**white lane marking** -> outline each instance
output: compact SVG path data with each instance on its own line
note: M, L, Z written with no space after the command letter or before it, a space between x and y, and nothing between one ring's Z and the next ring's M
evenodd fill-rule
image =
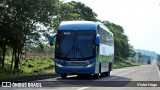
M124 73L118 76L122 76L136 71L144 68L145 67L141 68L129 71L129 72ZM108 81L119 77L113 77L107 80Z
M77 89L78 90L83 90L88 88L90 87L84 87Z
M158 73L160 78L160 73L158 65L156 65L157 67Z

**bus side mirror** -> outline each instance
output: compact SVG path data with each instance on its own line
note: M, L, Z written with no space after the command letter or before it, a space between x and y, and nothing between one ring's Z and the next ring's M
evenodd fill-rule
M98 33L96 36L96 45L99 46L100 42L100 37Z
M50 42L50 46L53 46L55 36L57 35L55 34L51 35L49 37Z

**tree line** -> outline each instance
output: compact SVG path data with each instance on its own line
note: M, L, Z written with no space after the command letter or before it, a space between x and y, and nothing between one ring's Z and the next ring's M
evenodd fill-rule
M121 60L130 56L133 56L135 53L132 46L128 43L128 37L125 35L123 27L107 21L101 21L97 19L97 15L91 8L80 2L70 1L72 2L65 2L58 0L1 0L0 3L0 60L2 70L4 67L5 58L7 50L11 51L12 61L10 66L14 65L14 70L18 70L19 69L19 65L24 49L29 45L36 46L43 45L44 40L41 38L43 36L47 38L45 40L47 40L50 31L54 30L56 31L58 26L61 21L68 20L84 20L95 21L99 21L105 24L111 31L114 35L115 51L115 61ZM39 28L38 24L45 26L48 29L46 30L41 29L43 28Z

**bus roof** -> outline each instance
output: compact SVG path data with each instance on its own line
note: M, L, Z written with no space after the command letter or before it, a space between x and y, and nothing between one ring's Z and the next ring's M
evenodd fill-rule
M58 30L97 30L98 24L96 22L90 21L65 21L61 22L58 28Z
M110 30L104 25L100 22L88 21L64 21L62 22L61 22L58 28L58 30L97 30L99 26L100 27L104 29L104 30L110 33L113 35L112 32L110 32Z

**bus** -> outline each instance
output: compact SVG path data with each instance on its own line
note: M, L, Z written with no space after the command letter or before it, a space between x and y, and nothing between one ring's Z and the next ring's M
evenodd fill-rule
M64 21L59 24L57 32L53 35L50 35L50 44L51 46L55 45L55 52L54 56L55 66L55 71L56 73L61 75L62 78L67 78L67 75L75 75L79 76L84 75L91 75L96 78L98 78L101 76L110 76L110 71L111 71L113 67L114 51L114 38L113 34L106 26L99 22L89 21ZM54 40L55 38L55 42L54 44Z

